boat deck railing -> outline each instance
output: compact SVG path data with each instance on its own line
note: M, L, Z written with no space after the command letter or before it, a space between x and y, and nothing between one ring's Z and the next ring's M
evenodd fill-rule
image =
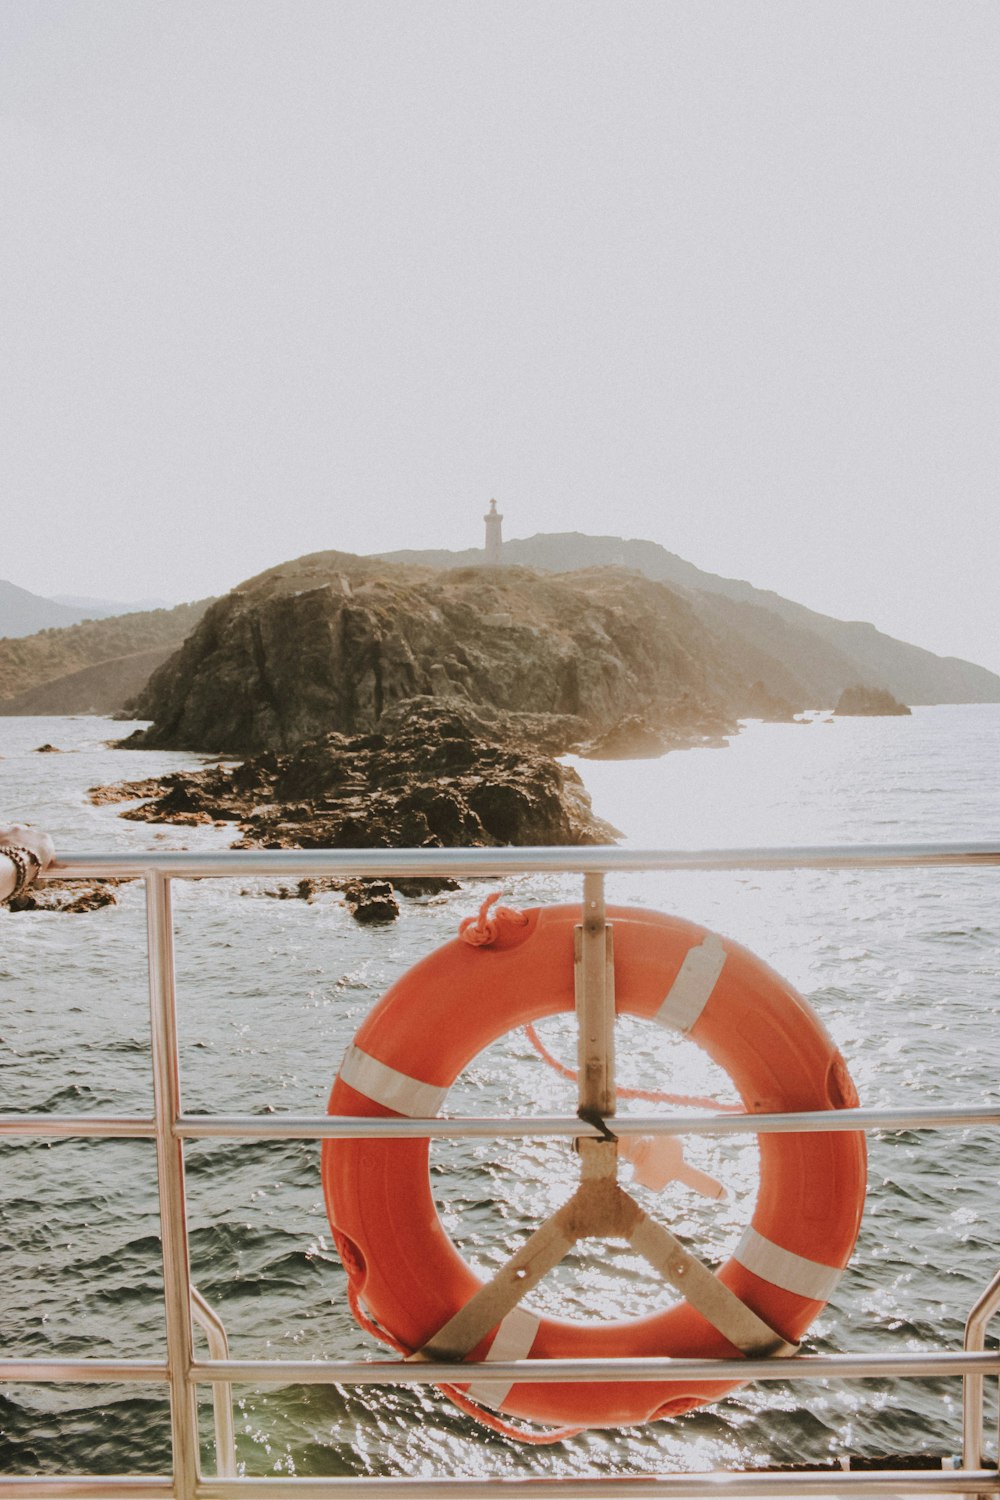
M635 1358L512 1361L462 1364L462 1380L486 1376L491 1382L627 1382L700 1379L799 1382L953 1377L962 1381L963 1437L960 1464L952 1469L894 1467L866 1471L658 1473L646 1477L388 1478L249 1478L236 1473L231 1385L337 1384L347 1386L434 1385L455 1381L454 1363L339 1360L232 1360L221 1321L191 1282L183 1152L187 1142L212 1138L242 1139L603 1137L577 1115L368 1119L302 1114L249 1115L184 1113L180 1085L171 890L173 880L262 877L486 877L563 873L583 877L584 909L603 911L603 877L611 872L822 870L1000 866L1000 845L967 843L663 852L601 848L359 851L335 850L65 855L42 879L138 878L145 883L152 1055L152 1110L140 1115L27 1113L0 1115L0 1137L142 1139L155 1141L163 1270L166 1359L0 1359L0 1381L11 1383L158 1385L170 1392L171 1472L163 1475L0 1476L0 1499L49 1500L243 1500L256 1496L317 1500L445 1497L466 1500L506 1493L528 1500L557 1495L572 1500L728 1495L939 1494L1000 1495L998 1471L984 1456L984 1377L1000 1374L1000 1352L985 1350L986 1327L1000 1306L1000 1271L969 1312L963 1349L899 1353L798 1354L780 1359ZM616 1115L615 1133L719 1136L773 1132L941 1130L1000 1126L1000 1109L974 1105L957 1107L860 1109L788 1114ZM198 1393L212 1391L216 1439L216 1473L202 1473L199 1451ZM196 1354L195 1325L207 1335L208 1358Z

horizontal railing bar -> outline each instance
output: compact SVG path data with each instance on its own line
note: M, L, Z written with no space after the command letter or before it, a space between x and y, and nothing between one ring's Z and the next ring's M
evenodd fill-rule
M173 1134L186 1139L373 1139L579 1137L601 1138L600 1130L574 1116L489 1116L438 1118L387 1118L284 1114L263 1116L184 1114L178 1117ZM939 1108L881 1108L775 1114L673 1115L617 1115L614 1122L614 1131L622 1136L661 1135L724 1136L746 1134L921 1130L1000 1125L1000 1110L956 1106ZM35 1137L155 1138L155 1122L144 1117L27 1113L0 1115L0 1136Z
M14 1500L176 1500L177 1491L169 1477L128 1475L103 1477L93 1476L66 1477L46 1476L0 1476L0 1497L10 1496Z
M1000 866L1000 845L993 843L953 843L802 846L667 851L624 849L616 846L374 850L346 849L190 851L145 851L138 853L74 854L63 851L41 879L140 877L152 869L174 878L273 876L480 876L631 871L897 868L911 866Z
M47 1358L2 1358L0 1362L0 1383L47 1383L88 1384L150 1382L165 1382L169 1377L166 1363L131 1359L105 1360L89 1359L63 1360Z
M984 1494L1000 1492L997 1470L887 1470L852 1472L835 1471L688 1473L644 1477L480 1479L271 1478L201 1478L194 1491L198 1500L279 1500L284 1494L299 1500L411 1500L485 1500L506 1494L514 1500L656 1500L695 1500L704 1496L788 1497L825 1494L925 1496L968 1493ZM176 1493L169 1480L158 1477L122 1476L95 1478L0 1476L0 1495L35 1500L172 1500Z
M155 1138L156 1130L155 1122L151 1117L137 1116L70 1115L40 1113L0 1114L0 1135L46 1137Z
M1000 1351L925 1351L916 1353L804 1355L766 1359L722 1359L647 1357L604 1359L546 1359L486 1362L324 1361L203 1360L192 1363L190 1377L195 1383L229 1381L235 1384L337 1384L364 1386L454 1383L460 1372L460 1380L487 1379L505 1384L654 1382L704 1379L777 1381L936 1378L1000 1374Z
M189 1139L208 1139L234 1136L263 1139L364 1139L485 1138L548 1136L600 1138L601 1132L574 1116L415 1118L366 1118L321 1115L207 1116L184 1114L177 1119L176 1134ZM948 1107L864 1109L767 1114L685 1115L615 1115L613 1131L624 1136L652 1134L711 1136L768 1133L816 1133L943 1128L1000 1125L1000 1109Z
M255 1496L276 1500L286 1493L295 1500L356 1500L359 1495L368 1500L492 1500L506 1495L515 1500L595 1500L689 1500L712 1495L779 1497L844 1493L854 1495L888 1495L983 1494L1000 1492L997 1470L830 1471L782 1473L753 1472L697 1473L598 1478L438 1479L313 1479L309 1478L225 1480L203 1479L196 1490L198 1500L251 1500Z
M546 1359L500 1362L462 1362L462 1381L483 1378L510 1383L652 1382L703 1379L776 1381L951 1378L973 1373L983 1376L1000 1374L1000 1351L927 1351L884 1355L855 1353L752 1360L651 1357L603 1359ZM444 1362L294 1360L205 1360L192 1362L190 1377L194 1383L381 1385L431 1385L454 1382L458 1366ZM49 1384L158 1383L168 1380L167 1364L141 1360L27 1359L0 1359L0 1383Z

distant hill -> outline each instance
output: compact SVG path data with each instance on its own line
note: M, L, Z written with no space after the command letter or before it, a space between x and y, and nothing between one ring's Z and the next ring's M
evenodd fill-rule
M167 608L75 624L62 628L46 628L33 635L0 639L0 715L63 712L114 712L141 687L152 668L183 641L203 615L211 599ZM60 684L86 670L103 666L108 670L82 682ZM144 672L139 658L150 652L159 656L150 656ZM119 683L124 696L118 697L113 685ZM43 685L50 691L37 696Z
M15 716L81 714L115 715L142 690L154 670L178 647L176 641L162 646L101 662L32 687L0 701L0 716Z
M48 628L57 628L78 623L83 617L79 608L75 608L32 593L4 580L0 580L0 637L23 637Z
M706 627L728 638L750 680L760 679L792 702L817 707L832 706L845 688L855 684L886 689L907 704L1000 701L1000 676L960 658L943 657L886 635L869 623L841 621L743 581L707 573L652 541L574 533L556 533L503 541L504 566L529 566L559 573L597 566L619 566L681 589ZM460 551L400 551L376 555L388 561L435 568L459 568L483 564L481 549Z
M173 607L171 601L157 598L134 601L118 601L86 596L60 595L52 595L54 602L81 611L81 618L96 619L108 618L119 615L137 613L146 613L159 609L169 609Z
M77 623L135 613L148 613L161 609L169 610L172 606L169 602L160 600L125 602L79 596L39 596L5 580L0 580L0 638L18 638L34 634L41 630L67 627Z

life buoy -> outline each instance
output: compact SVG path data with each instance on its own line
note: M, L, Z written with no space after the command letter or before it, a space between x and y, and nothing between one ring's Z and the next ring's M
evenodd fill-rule
M508 1031L574 1007L573 929L582 920L579 906L530 909L520 924L501 926L488 947L455 940L418 963L391 987L359 1029L331 1090L329 1113L347 1117L436 1116L451 1084L481 1050ZM728 1073L750 1113L855 1108L858 1099L843 1059L811 1008L778 975L741 946L673 916L637 909L608 908L614 926L616 1011L683 1032ZM413 1352L426 1344L482 1286L440 1223L431 1191L428 1141L357 1139L324 1141L322 1160L324 1193L334 1239L355 1295L397 1346ZM751 1224L717 1278L786 1341L795 1344L826 1303L855 1245L866 1191L866 1150L862 1132L760 1134L760 1185ZM469 1359L624 1357L738 1357L739 1351L685 1300L643 1318L611 1323L570 1323L515 1308L469 1355ZM505 1413L546 1423L615 1427L670 1416L717 1399L739 1382L516 1383L504 1392L493 1383L468 1390Z

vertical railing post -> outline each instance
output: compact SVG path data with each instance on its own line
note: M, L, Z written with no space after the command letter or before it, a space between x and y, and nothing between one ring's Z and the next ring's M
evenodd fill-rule
M194 1353L184 1176L183 1143L176 1133L176 1122L181 1110L176 1013L173 926L169 879L153 869L145 875L146 890L154 1104L168 1368L170 1389L173 1478L177 1500L194 1500L199 1468L199 1441L196 1394L190 1376Z
M978 1469L983 1466L984 1378L982 1374L974 1373L963 1376L963 1468ZM974 1305L967 1318L964 1340L964 1351L978 1353L984 1351L986 1331L990 1321L1000 1308L1000 1272L998 1272Z
M578 1025L578 1112L583 1119L607 1118L614 1115L616 1108L614 1039L615 1004L612 935L606 921L603 873L584 875L583 921L577 935L576 974L576 1001Z

